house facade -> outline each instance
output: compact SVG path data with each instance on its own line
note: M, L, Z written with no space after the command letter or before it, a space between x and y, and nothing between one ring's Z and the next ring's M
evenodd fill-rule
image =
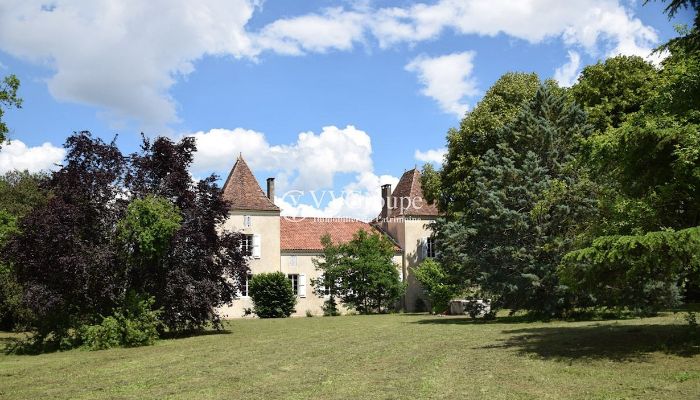
M290 280L297 299L295 316L302 316L307 314L322 315L324 296L315 294L311 282L320 275L312 261L321 256L323 251L321 237L328 234L334 243L348 242L358 230L386 235L396 244L394 260L402 280L407 281L407 291L401 302L401 307L408 312L423 311L426 301L412 271L423 259L434 256L429 225L438 215L436 207L424 201L420 180L420 172L416 169L405 172L394 190L388 185L381 186L384 206L376 219L369 223L347 218L286 217L281 215L281 210L274 202L274 178L267 178L267 192L263 191L244 159L239 156L224 185L223 196L230 204L229 216L222 228L229 231L238 232L243 235L242 248L247 257L251 274L282 271ZM246 279L237 299L218 310L223 318L236 318L244 316L246 309L252 309L253 305L248 293L248 283Z

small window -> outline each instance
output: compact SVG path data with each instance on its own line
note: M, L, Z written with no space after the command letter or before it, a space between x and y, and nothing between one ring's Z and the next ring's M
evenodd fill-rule
M251 274L247 274L241 287L240 286L241 297L248 297L249 295L249 282L251 278Z
M297 256L295 255L291 255L289 258L289 266L297 266Z
M299 293L299 275L297 274L289 274L288 277L289 278L292 285L292 287L294 295L298 295Z
M331 292L331 287L332 283L327 281L326 280L324 275L320 275L318 280L323 283L320 287L320 293L321 291L324 296L330 296Z
M253 235L242 235L241 240L241 250L243 255L246 256L252 256L253 250Z
M430 237L428 237L426 241L426 256L429 258L434 258L435 256L435 242L434 238Z
M252 226L252 219L250 215L244 215L243 226L247 228Z

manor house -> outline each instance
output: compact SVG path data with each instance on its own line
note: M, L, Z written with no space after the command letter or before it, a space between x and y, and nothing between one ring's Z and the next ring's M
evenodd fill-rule
M311 280L319 275L313 264L313 260L322 255L321 236L328 234L334 243L342 243L350 240L358 230L387 235L395 244L396 252L394 258L401 279L407 282L407 290L401 301L401 307L408 312L421 311L427 303L411 270L424 259L435 255L428 225L438 216L436 205L424 202L419 170L415 168L404 173L393 192L390 185L382 185L383 206L377 217L369 223L347 218L286 217L280 215L281 209L274 202L274 178L267 178L267 194L263 191L244 159L240 155L223 186L223 195L231 207L224 229L243 233L242 247L249 260L251 274L280 271L287 275L298 298L295 316L302 316L309 312L316 315L322 314L323 296L316 296L311 285ZM248 295L248 284L246 280L237 299L232 304L221 309L220 314L226 318L237 318L243 316L245 309L254 307Z

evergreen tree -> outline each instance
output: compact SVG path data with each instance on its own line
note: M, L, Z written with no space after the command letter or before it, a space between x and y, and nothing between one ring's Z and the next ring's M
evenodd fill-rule
M559 282L556 269L562 255L576 243L580 222L589 219L594 209L593 189L584 171L575 158L591 129L582 110L569 102L561 92L543 84L532 100L521 109L515 120L495 134L497 145L486 151L472 172L464 210L458 218L436 223L439 259L453 282L466 287L479 287L483 297L491 299L493 308L525 309L547 316L561 315L571 306L572 296Z

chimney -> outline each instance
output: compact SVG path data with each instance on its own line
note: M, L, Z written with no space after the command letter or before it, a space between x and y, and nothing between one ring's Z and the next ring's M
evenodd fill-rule
M274 180L276 178L271 177L267 179L267 197L272 201L273 205L275 200L274 197L274 189L275 191Z
M381 214L381 219L388 219L389 215L391 192L391 184L386 184L381 186L381 192L383 203Z

